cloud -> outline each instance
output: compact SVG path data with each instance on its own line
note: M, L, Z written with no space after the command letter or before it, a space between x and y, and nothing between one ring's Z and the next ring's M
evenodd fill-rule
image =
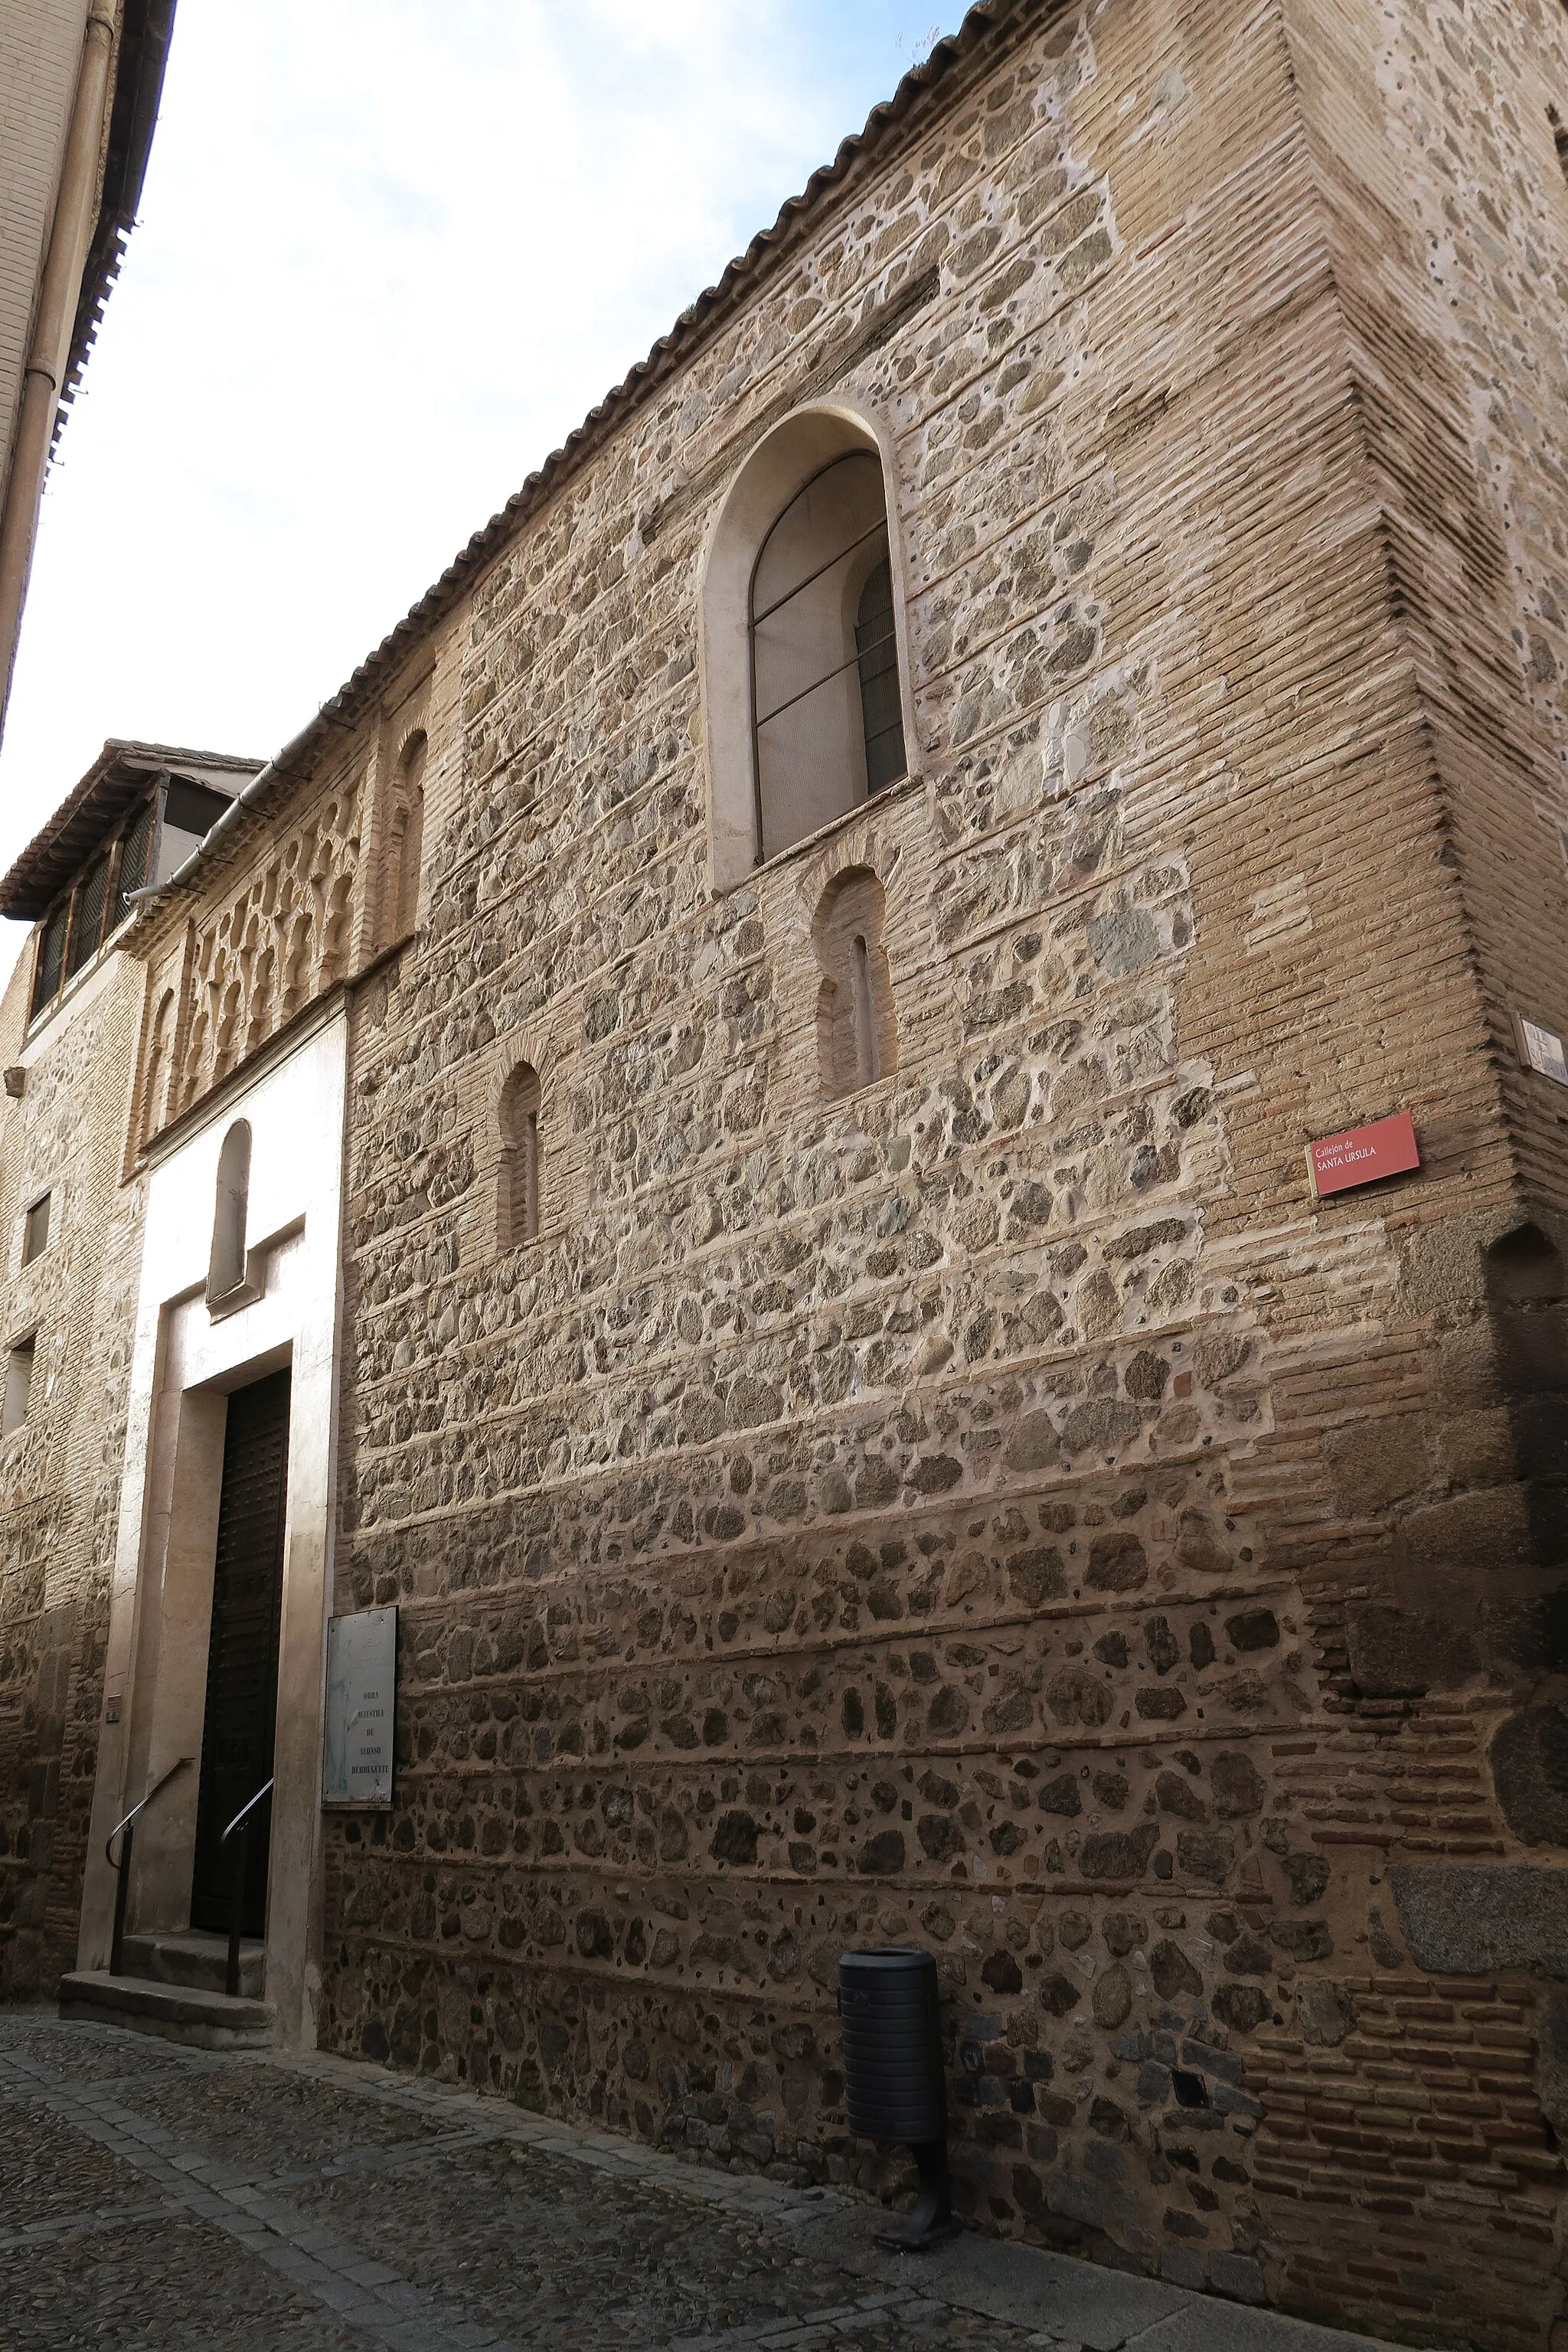
M848 10L812 0L182 0L142 211L48 489L0 771L0 865L16 854L112 733L266 754L296 731L442 570L456 551L893 86L926 29L923 10L875 0Z

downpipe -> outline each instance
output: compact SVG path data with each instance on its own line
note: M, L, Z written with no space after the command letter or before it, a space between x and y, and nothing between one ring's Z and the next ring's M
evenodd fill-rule
M5 675L0 694L0 734L4 727L54 428L97 208L98 185L116 32L115 16L109 0L93 0L86 26L82 57L31 344L26 362L12 463L0 519L0 646Z

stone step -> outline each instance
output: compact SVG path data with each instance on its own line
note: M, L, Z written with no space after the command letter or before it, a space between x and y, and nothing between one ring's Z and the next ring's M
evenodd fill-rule
M124 1935L121 1974L165 1984L223 1992L226 1985L227 1937L215 1933L190 1929ZM239 1991L244 1998L260 2000L265 1987L265 1946L258 1940L241 1940Z
M275 2013L263 2000L229 1998L221 1992L196 1987L164 1985L141 1978L100 1971L71 1971L61 1978L58 1990L60 2019L110 2023L192 2046L208 2049L264 2048L273 2043Z

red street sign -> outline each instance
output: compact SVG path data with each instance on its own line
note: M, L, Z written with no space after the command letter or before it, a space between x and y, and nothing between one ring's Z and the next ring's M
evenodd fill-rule
M1322 1198L1419 1167L1419 1158L1413 1124L1409 1114L1403 1112L1309 1145L1306 1152L1314 1197Z

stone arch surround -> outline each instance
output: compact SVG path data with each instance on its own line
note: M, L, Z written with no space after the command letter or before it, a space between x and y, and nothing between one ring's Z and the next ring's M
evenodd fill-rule
M883 474L906 744L912 771L919 767L910 682L908 629L903 614L903 547L898 507L898 478L890 464L885 433L873 415L839 402L805 408L778 424L748 453L716 514L704 562L700 610L702 706L707 760L710 879L715 889L732 887L749 874L758 856L751 678L751 586L759 550L771 528L798 491L837 457L862 449L877 457Z

